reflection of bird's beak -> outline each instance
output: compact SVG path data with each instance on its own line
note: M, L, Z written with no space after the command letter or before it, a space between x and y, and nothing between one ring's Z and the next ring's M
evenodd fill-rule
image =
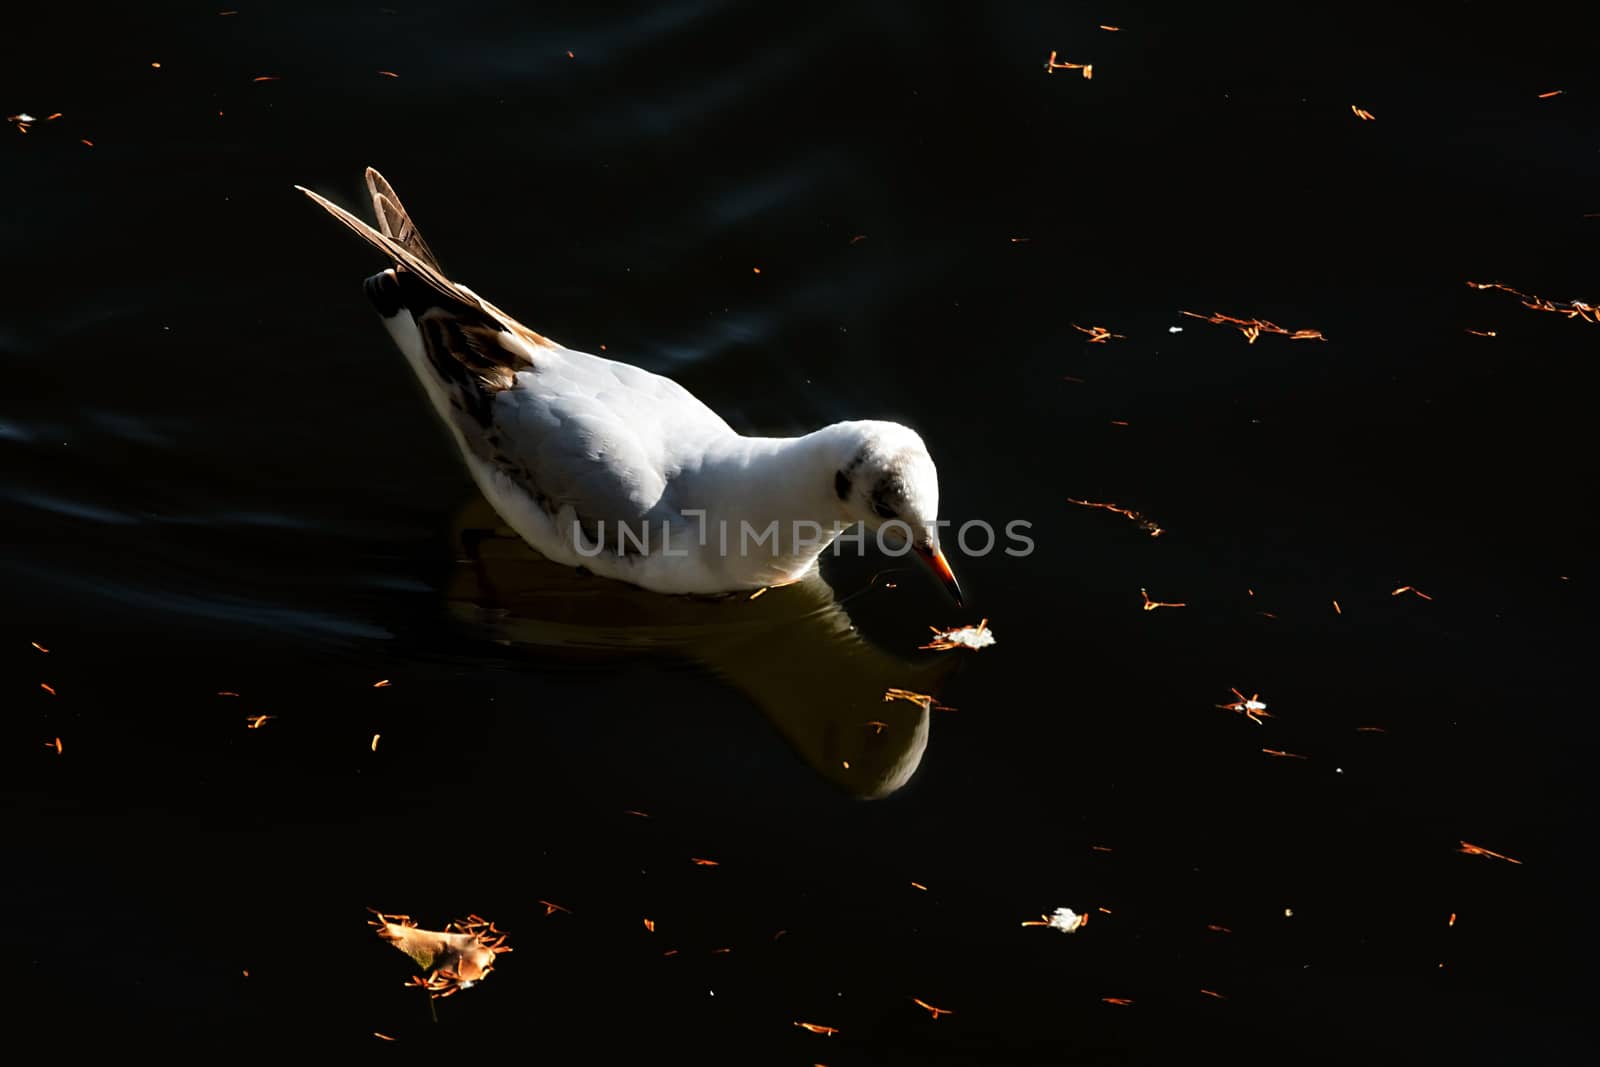
M959 584L942 552L936 544L916 545L916 551L943 582L958 607L964 606L964 600Z

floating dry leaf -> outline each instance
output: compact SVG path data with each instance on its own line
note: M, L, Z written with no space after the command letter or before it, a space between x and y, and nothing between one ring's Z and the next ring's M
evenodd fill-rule
M506 936L490 922L476 915L452 922L442 932L419 929L409 916L388 914L369 908L377 918L370 922L379 937L402 951L427 973L425 977L414 976L408 984L426 988L434 998L447 997L482 980L492 971L498 954L511 951L505 944Z

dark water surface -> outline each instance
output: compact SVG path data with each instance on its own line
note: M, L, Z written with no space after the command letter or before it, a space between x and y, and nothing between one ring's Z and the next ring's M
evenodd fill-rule
M1592 643L1593 400L1600 328L1464 284L1496 281L1555 300L1599 299L1600 131L1592 27L1487 4L1442 5L1426 19L1339 4L1299 13L1144 6L677 3L623 10L575 4L138 6L21 16L7 25L0 109L40 121L0 132L6 274L0 398L6 1003L26 1025L138 1043L374 1050L374 1031L462 1056L502 1053L554 1062L921 1064L1164 1063L1223 1057L1276 1062L1574 1062L1593 949L1586 866L1592 702L1578 678ZM948 518L1033 522L1031 557L953 555L971 610L955 610L928 577L879 556L827 561L825 586L712 605L638 594L543 564L502 536L359 290L379 261L291 189L297 182L356 207L364 165L385 170L453 274L543 333L677 378L746 433L796 434L844 417L901 419L930 442ZM369 905L435 925L476 911L510 931L514 950L486 982L429 1010L408 962L364 926ZM999 642L978 654L918 652L929 628L989 618ZM1326 344L1206 324L1184 309L1323 331ZM1073 937L1018 924L1061 905L1093 915ZM1218 709L1234 686L1269 703L1264 725ZM1164 537L1067 498L1117 502L1159 521ZM880 701L888 685L935 693L953 712ZM1096 76L1041 69L1052 48ZM1140 589L1184 607L1141 611ZM1093 345L1074 323L1126 335ZM1463 840L1523 861L1460 854Z

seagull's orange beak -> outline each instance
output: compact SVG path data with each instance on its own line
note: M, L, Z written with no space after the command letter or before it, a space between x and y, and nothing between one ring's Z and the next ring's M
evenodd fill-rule
M915 550L942 581L958 607L964 606L964 599L959 584L942 552L936 545L930 543L916 546Z

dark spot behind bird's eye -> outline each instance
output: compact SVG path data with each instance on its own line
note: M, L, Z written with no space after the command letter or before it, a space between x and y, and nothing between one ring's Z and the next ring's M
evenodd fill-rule
M851 480L847 477L843 471L838 471L835 476L834 485L837 496L842 500L848 499L852 486Z

